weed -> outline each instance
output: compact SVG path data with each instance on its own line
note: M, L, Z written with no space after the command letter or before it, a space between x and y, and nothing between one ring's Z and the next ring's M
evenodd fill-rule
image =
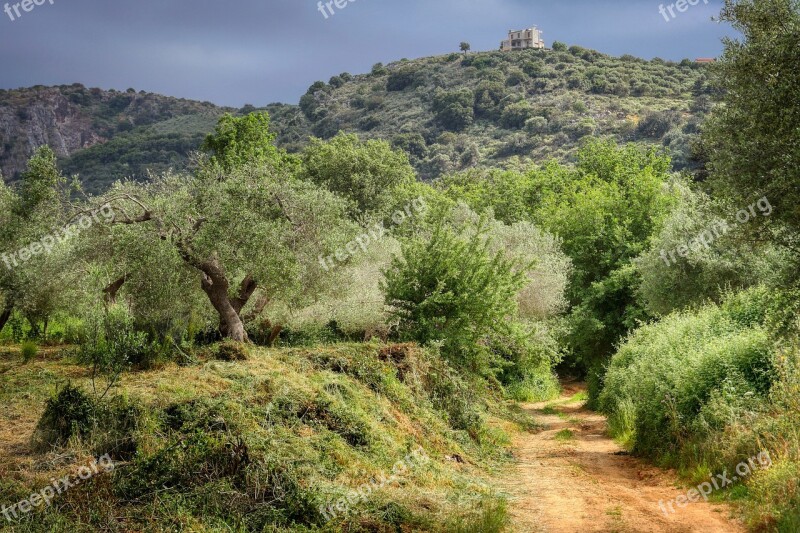
M561 442L570 441L574 439L574 432L571 430L566 428L559 431L554 435L554 439Z

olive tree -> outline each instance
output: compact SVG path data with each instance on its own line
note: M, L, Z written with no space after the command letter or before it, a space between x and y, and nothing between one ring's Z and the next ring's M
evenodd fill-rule
M38 333L40 322L46 324L50 315L61 305L65 290L60 290L62 285L71 286L65 283L63 276L69 271L64 264L66 256L64 252L69 243L59 237L59 231L67 220L68 192L67 181L57 169L55 153L46 145L36 150L30 160L20 182L13 188L4 185L0 186L0 293L3 299L3 306L0 312L0 330L6 323L16 308L29 320L34 333Z
M224 118L214 136L206 142L211 158L201 158L193 174L165 174L154 178L148 184L120 183L95 203L111 206L115 215L109 224L112 238L128 239L148 256L158 256L161 260L149 263L152 269L126 267L117 272L122 283L144 283L159 287L198 287L218 317L221 336L242 342L247 341L246 320L259 314L273 300L283 298L297 300L309 297L325 288L332 279L318 258L333 253L348 240L353 228L347 220L347 202L329 191L295 177L295 163L284 152L265 150L261 144L273 141L267 130L269 119L256 121L245 117L240 119Z
M800 166L800 108L797 104L797 88L800 82L800 4L795 0L726 0L721 19L740 31L742 39L725 39L725 51L714 69L716 83L722 91L724 105L716 106L703 132L705 151L710 155L711 182L720 196L728 199L736 209L747 206L765 195L774 207L774 215L747 226L756 240L769 239L788 247L800 256L800 199L797 171Z

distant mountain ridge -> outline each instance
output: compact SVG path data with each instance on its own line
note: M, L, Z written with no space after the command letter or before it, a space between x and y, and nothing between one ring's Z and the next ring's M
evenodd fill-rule
M127 132L180 116L195 115L219 116L226 110L207 102L203 103L130 90L124 92L89 89L80 84L66 86L48 87L38 86L26 89L0 91L0 168L6 180L17 178L36 147L47 144L65 161L77 153L108 142Z
M301 150L311 135L327 139L341 130L358 133L362 138L382 138L407 151L420 176L425 179L471 168L570 158L586 135L612 136L621 141L641 141L671 148L677 168L691 166L691 143L703 114L710 108L706 66L685 60L679 64L659 60L647 61L630 56L615 58L575 46L566 49L454 54L376 65L368 75L342 74L312 85L297 105L274 104L261 108L270 112L279 144L292 152ZM89 191L100 192L118 178L146 179L149 171L157 172L172 168L181 169L222 114L255 112L253 105L238 109L144 92L103 90L77 84L0 91L0 169L6 181L18 178L34 149L46 143L56 151L66 174L79 174Z

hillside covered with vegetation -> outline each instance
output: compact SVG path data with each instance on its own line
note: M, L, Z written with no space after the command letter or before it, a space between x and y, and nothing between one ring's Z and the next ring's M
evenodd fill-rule
M583 138L608 135L620 142L639 141L669 148L675 169L696 168L703 159L693 145L701 119L709 109L711 90L707 82L707 67L686 60L678 64L659 60L647 61L628 56L616 58L576 46L568 47L556 43L554 50L511 53L485 52L424 58L375 66L369 75L342 74L312 85L297 105L273 104L261 109L270 112L278 144L292 153L302 150L312 136L328 140L341 130L368 139L384 139L407 152L420 178L431 179L459 170L540 162L553 158L564 161L573 157ZM102 192L121 176L141 180L170 168L181 170L190 165L190 155L224 112L244 114L257 110L251 105L238 110L130 90L123 92L88 89L79 85L0 91L0 165L6 178L18 179L33 148L47 143L55 150L66 175L79 175L87 191Z
M115 180L125 178L143 181L152 173L164 172L170 168L185 169L190 163L190 156L224 113L237 111L217 106L209 102L199 102L128 89L124 92L103 90L76 84L68 86L48 87L38 86L30 88L0 91L0 169L6 181L19 179L29 158L38 146L49 145L58 156L60 168L69 176L78 175L87 191L95 193L107 190ZM279 140L288 143L298 141L305 127L302 116L293 106L273 105L266 107L278 121L290 130ZM244 113L256 110L251 105L239 111Z
M552 158L564 161L572 157L583 139L594 136L611 137L619 142L640 141L670 148L677 169L693 166L692 139L704 114L709 110L711 89L707 82L707 67L685 59L679 64L656 59L649 62L629 55L617 58L577 46L555 43L552 50L525 50L513 53L485 52L434 57L375 65L369 75L352 76L346 73L312 85L299 104L311 124L314 135L327 139L341 130L358 132L367 138L384 138L408 152L422 179L432 179L451 172L473 168L546 161Z

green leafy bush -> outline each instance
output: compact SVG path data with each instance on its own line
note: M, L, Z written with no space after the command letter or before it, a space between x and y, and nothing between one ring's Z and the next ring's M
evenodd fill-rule
M81 389L68 383L46 402L45 410L37 426L34 441L38 448L44 448L64 445L73 437L87 437L95 427L96 417L96 403L90 396Z
M488 352L479 346L479 341L490 332L502 327L508 317L517 314L516 296L525 283L524 266L507 258L502 252L490 253L484 226L472 235L460 236L439 223L433 229L430 235L412 238L402 246L402 256L394 259L386 274L385 290L387 304L391 306L393 315L399 320L399 330L402 337L428 345L442 343L442 352L449 360L485 375L489 374L494 364Z
M501 115L500 122L503 127L509 129L520 129L524 127L526 122L533 114L533 109L530 103L524 100L505 107Z
M434 97L433 109L440 124L448 130L457 132L465 129L472 124L474 117L474 103L475 97L471 91L467 89L462 89L450 92L442 91L437 91Z
M678 462L683 452L689 452L691 443L705 439L709 430L722 428L761 405L766 400L777 377L773 344L762 325L766 318L763 290L753 290L731 298L720 307L710 305L698 311L673 314L659 322L636 330L613 357L605 377L605 387L599 398L600 408L616 421L616 431L632 442L634 451L653 458ZM630 412L631 401L635 407L635 413ZM740 401L748 397L754 401Z
M30 362L38 353L38 347L36 343L32 341L26 341L21 344L20 350L23 360L26 363Z
M401 91L414 86L420 81L419 73L412 67L404 67L391 72L388 78L386 87L387 91Z

